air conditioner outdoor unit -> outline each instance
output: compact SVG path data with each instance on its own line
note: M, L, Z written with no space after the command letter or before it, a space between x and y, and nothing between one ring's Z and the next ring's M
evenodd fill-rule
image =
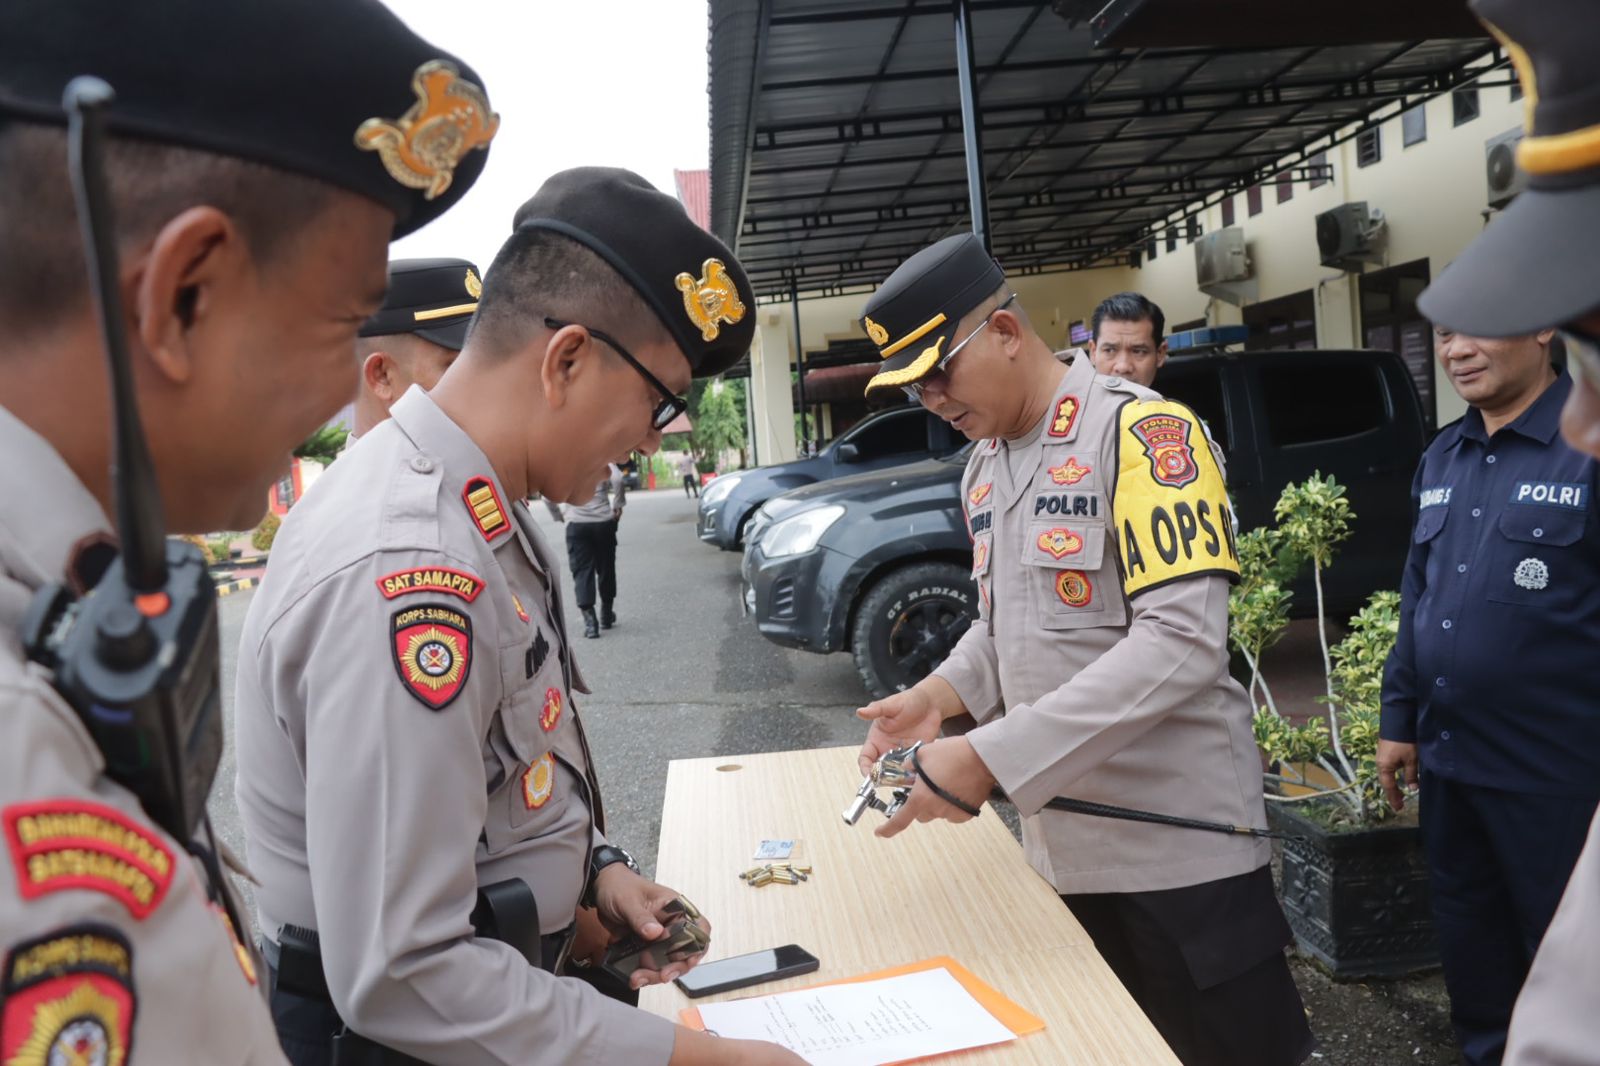
M1321 213L1316 218L1316 237L1322 265L1359 273L1362 263L1382 263L1386 231L1384 214L1363 201L1354 201Z
M1504 209L1527 185L1527 174L1516 164L1515 153L1524 132L1520 126L1487 140L1485 144L1485 158L1487 189L1487 206L1492 209Z
M1194 244L1197 280L1198 286L1202 292L1227 302L1239 304L1256 298L1258 283L1254 277L1243 230L1235 225L1200 237Z

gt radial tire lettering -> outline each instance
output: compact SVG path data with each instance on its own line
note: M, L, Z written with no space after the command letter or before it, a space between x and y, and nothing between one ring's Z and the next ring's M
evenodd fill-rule
M942 596L957 600L964 605L970 603L970 597L960 589L942 588L922 588L909 595L912 603L937 596ZM901 600L892 605L885 613L883 617L892 620L905 612L906 600Z

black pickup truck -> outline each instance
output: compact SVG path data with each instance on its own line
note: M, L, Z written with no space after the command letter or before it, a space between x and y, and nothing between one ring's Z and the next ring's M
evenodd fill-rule
M877 698L912 685L940 662L976 615L975 587L970 579L970 545L958 496L968 448L951 457L813 485L770 499L750 520L742 569L744 602L764 636L780 644L822 653L851 650L867 689ZM1193 407L1227 455L1227 482L1242 530L1269 523L1282 487L1321 471L1346 485L1356 521L1335 562L1337 579L1326 587L1330 616L1354 613L1377 588L1398 587L1409 541L1411 480L1427 436L1417 394L1402 360L1392 353L1367 350L1297 350L1176 356L1161 370L1155 388ZM1308 580L1294 592L1297 611L1315 610Z

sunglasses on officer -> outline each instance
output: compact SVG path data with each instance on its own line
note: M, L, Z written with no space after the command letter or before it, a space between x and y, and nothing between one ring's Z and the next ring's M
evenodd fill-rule
M902 386L903 391L914 402L921 403L924 385L931 379L942 373L954 357L990 324L993 315L1008 308L1018 297L1013 293L988 313L977 327L964 338L949 349L937 362L932 369L917 382Z
M587 326L583 326L590 335L608 345L661 395L662 399L652 411L652 429L660 431L686 410L688 402L671 391L615 339L603 331ZM543 322L548 329L557 330L576 324L546 317Z

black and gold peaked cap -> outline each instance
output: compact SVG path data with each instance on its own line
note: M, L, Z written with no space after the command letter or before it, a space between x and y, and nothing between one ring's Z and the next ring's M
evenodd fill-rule
M867 383L866 392L912 384L929 374L954 341L952 334L963 317L996 292L1006 279L1003 271L976 235L969 233L946 238L912 255L886 279L866 304L862 324L883 361L879 372Z
M461 350L482 290L479 271L471 261L455 258L393 259L388 266L388 286L383 306L358 330L361 337L413 334L455 351Z
M585 246L606 261L650 307L682 350L694 377L716 376L729 368L749 350L755 331L754 294L742 265L719 239L696 224L678 201L630 170L583 166L554 174L516 213L514 225L519 234L539 229L557 233Z
M1594 74L1600 50L1600 6L1592 0L1474 0L1471 6L1509 53L1524 91L1525 134L1517 149L1517 164L1528 175L1528 185L1419 298L1419 307L1428 318L1457 332L1490 337L1518 336L1565 324L1600 307L1600 288L1592 263L1600 241L1600 82Z
M377 0L165 1L109 3L104 0L3 0L0 4L0 126L9 120L64 125L63 90L72 77L89 74L109 82L117 96L106 117L112 134L240 158L317 179L369 198L396 212L395 238L417 230L456 203L480 175L499 124L477 74L459 59L423 40Z

